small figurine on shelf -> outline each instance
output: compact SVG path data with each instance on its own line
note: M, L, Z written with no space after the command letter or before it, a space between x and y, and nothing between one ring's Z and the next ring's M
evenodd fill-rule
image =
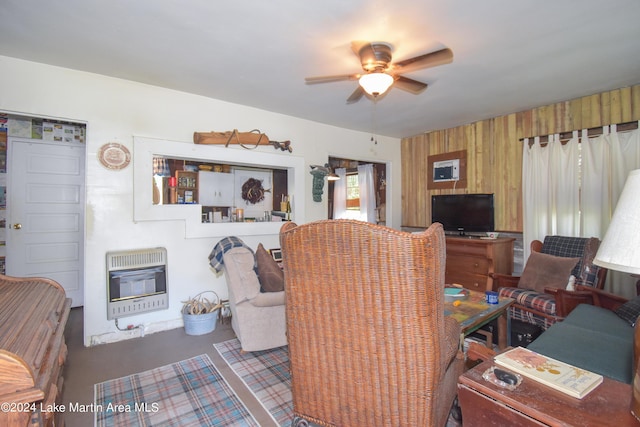
M170 191L169 195L170 199L170 204L176 204L177 202L177 197L176 186L177 182L176 177L170 177L169 180L169 187Z
M291 205L290 200L287 201L286 210L286 220L289 221L291 220Z
M284 194L281 195L280 210L282 212L286 212L287 208L287 196Z

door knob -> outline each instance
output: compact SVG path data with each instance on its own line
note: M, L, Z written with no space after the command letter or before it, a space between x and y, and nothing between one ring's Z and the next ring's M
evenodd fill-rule
M21 229L22 228L22 224L18 223L17 223L13 225L13 228L17 230L17 229Z

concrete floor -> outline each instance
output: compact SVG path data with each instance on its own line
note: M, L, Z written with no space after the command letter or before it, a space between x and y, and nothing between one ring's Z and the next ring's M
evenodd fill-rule
M68 353L64 374L62 402L68 409L70 403L85 405L93 403L94 393L93 388L94 384L155 368L202 354L208 354L218 370L224 377L259 423L264 427L278 426L251 393L230 369L214 348L212 344L235 338L234 333L229 323L223 324L218 322L215 332L198 336L190 336L185 333L183 328L152 334L139 338L91 347L83 347L83 308L73 308L66 329L66 338ZM77 413L65 412L64 417L66 427L91 427L94 422L94 413Z
M203 354L207 354L217 368L262 427L278 427L269 414L224 361L214 347L213 343L225 341L236 337L229 322L223 324L219 322L212 333L199 336L186 335L183 328L147 335L145 337L91 347L83 347L83 308L73 308L66 329L66 342L69 349L64 374L62 402L67 409L71 403L85 405L92 405L94 397L93 384L144 371ZM64 416L65 427L90 427L94 425L94 413L66 412ZM446 427L457 427L461 425L450 416Z

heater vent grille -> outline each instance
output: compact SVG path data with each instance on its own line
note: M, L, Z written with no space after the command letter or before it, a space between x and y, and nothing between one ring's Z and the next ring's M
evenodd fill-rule
M152 249L148 249L119 252L112 252L107 254L108 266L109 271L113 271L125 269L129 269L142 268L161 265L166 265L166 248L154 248Z
M109 320L168 308L167 254L165 247L147 249L112 252L107 253L106 265L107 269L107 319Z
M168 308L167 294L154 295L151 295L131 300L119 301L110 303L108 309L108 320L135 315L147 312L159 310Z

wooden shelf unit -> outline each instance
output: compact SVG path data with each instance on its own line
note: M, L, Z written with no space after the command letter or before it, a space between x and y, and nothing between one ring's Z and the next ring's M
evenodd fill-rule
M492 289L493 280L491 274L496 273L509 275L513 273L514 259L514 238L485 239L476 237L446 236L446 259L445 282L449 284L460 284L471 290L484 292Z
M193 204L198 204L198 199L199 186L198 179L198 172L192 171L176 171L176 177L177 185L176 190L178 203ZM184 195L191 191L191 196L189 199Z

